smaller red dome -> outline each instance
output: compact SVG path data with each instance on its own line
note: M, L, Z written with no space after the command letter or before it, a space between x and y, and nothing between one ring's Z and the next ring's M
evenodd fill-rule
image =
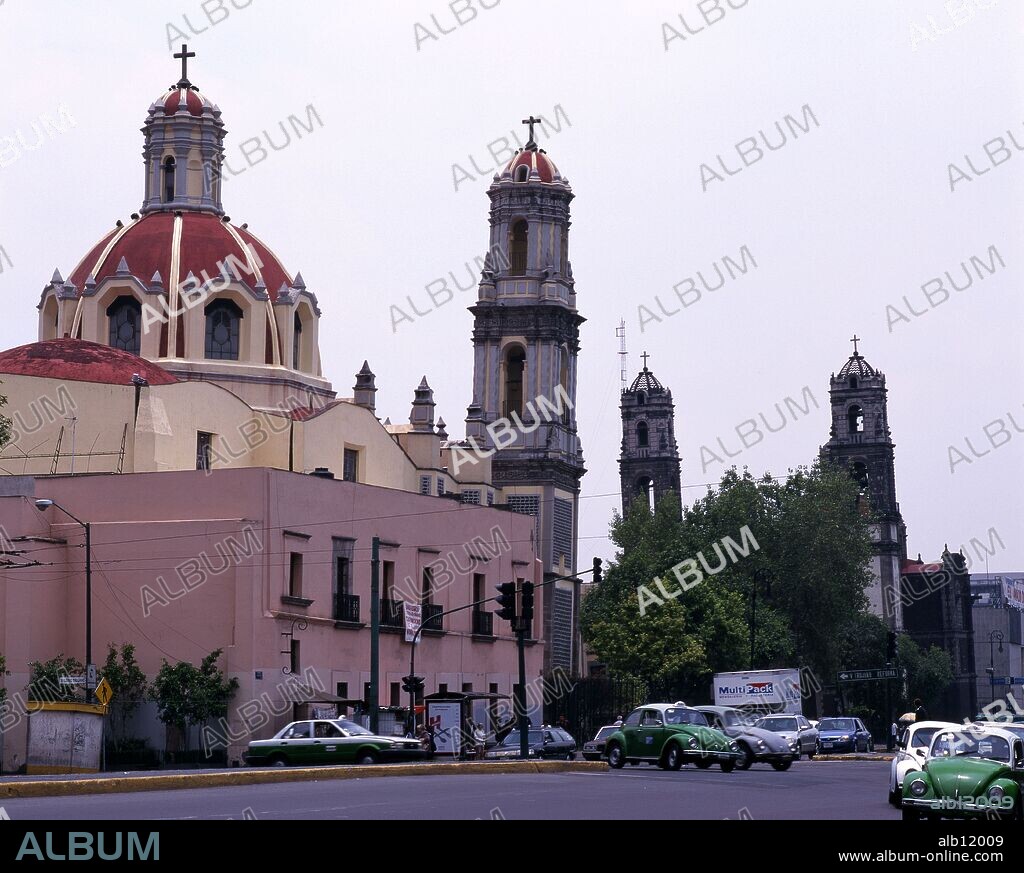
M514 180L518 180L517 173L518 168L527 167L527 177L526 181L530 181L534 170L536 170L540 180L545 183L560 182L564 181L556 166L547 154L543 150L521 149L509 163L502 174L510 174Z
M205 108L213 109L213 104L195 90L191 88L177 88L167 91L155 102L163 107L164 115L173 115L179 111L183 98L190 114L194 116L201 116Z
M64 338L25 345L0 353L0 374L29 376L69 381L89 382L116 385L132 385L132 376L137 375L148 381L149 385L163 385L174 384L179 380L159 366L130 353L99 344L76 339Z

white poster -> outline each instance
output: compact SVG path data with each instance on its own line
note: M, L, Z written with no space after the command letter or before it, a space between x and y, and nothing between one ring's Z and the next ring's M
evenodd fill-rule
M416 634L420 627L422 620L422 605L418 603L413 603L406 601L404 603L405 629L405 641L411 643L415 638Z
M433 734L435 752L442 754L449 754L457 756L461 751L461 702L428 701L427 723Z

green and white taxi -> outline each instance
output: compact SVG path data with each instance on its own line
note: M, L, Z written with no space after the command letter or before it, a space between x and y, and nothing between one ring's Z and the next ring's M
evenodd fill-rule
M717 762L724 773L732 771L742 756L739 746L725 734L710 727L704 714L682 703L645 705L634 710L624 721L621 727L607 739L606 749L609 766L618 770L627 763L634 765L644 762L656 764L663 769L678 770L685 763L691 762L704 770Z
M952 730L940 730L934 735L927 759L920 770L911 770L903 777L902 806L904 820L951 818L996 818L1022 820L1021 784L1024 780L1024 739L1013 732L995 727L968 727Z
M372 764L384 762L417 760L425 757L425 751L418 740L379 736L356 723L344 719L299 721L293 722L282 729L271 739L251 741L243 760L251 766L313 766L323 764Z

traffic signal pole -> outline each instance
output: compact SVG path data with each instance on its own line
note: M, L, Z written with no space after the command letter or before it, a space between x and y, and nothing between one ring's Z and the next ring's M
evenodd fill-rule
M518 685L514 688L515 706L518 712L518 726L520 737L520 757L525 760L529 757L529 727L526 709L526 694L525 690L526 678L525 649L525 641L526 629L521 624L517 631L518 665Z
M377 734L379 726L379 654L380 632L380 604L379 553L380 541L379 537L373 537L371 552L371 641L370 664L370 685L368 705L370 710L370 723L369 728L373 734Z

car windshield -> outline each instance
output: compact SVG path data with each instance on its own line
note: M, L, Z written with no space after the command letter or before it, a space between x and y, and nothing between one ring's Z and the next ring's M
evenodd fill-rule
M501 743L502 746L510 746L518 748L520 744L520 730L513 730L505 737ZM542 744L543 740L542 732L538 730L532 730L528 732L528 744L532 746Z
M722 718L725 725L729 727L738 726L754 726L757 721L753 718L736 710L727 710L722 714Z
M373 736L372 732L358 724L347 720L335 720L334 724L351 736Z
M1010 752L1009 743L1003 738L998 736L944 732L936 737L931 750L931 757L981 758L1005 762L1010 762Z
M931 742L939 728L935 727L933 728L922 728L913 733L910 743L910 748L926 748L930 746Z
M852 719L835 718L827 718L821 720L818 725L819 731L841 731L848 732L856 730L856 725Z
M797 731L797 725L796 718L766 718L762 719L758 722L758 726L774 732Z
M703 713L691 709L681 708L669 708L665 710L665 723L678 725L685 724L707 726L708 722Z
M606 739L619 728L612 726L606 726L608 727L603 727L599 730L594 739L596 741Z

